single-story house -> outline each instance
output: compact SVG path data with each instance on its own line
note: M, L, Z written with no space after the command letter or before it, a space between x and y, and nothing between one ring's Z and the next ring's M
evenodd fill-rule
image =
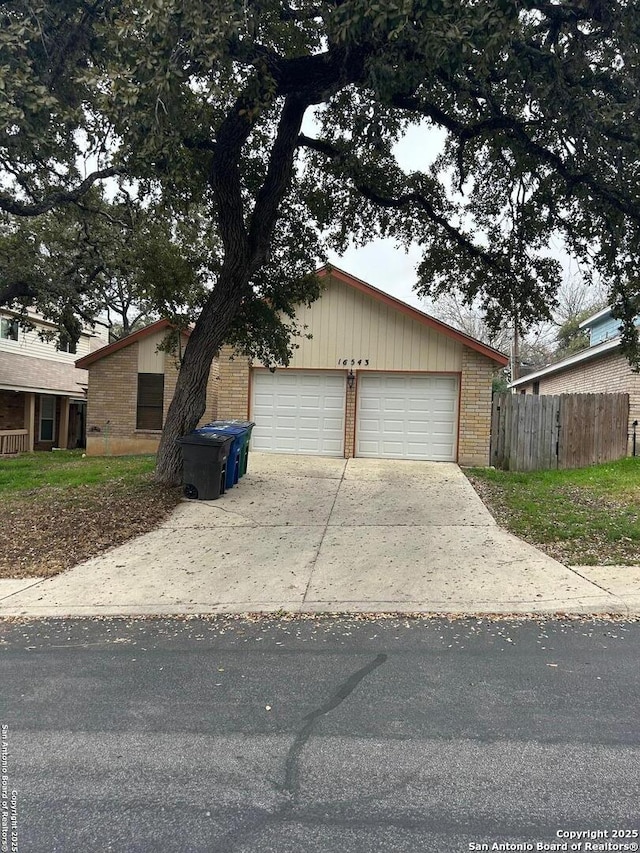
M620 334L619 321L612 317L611 308L607 307L583 321L579 326L589 332L590 345L586 349L531 373L511 383L514 393L549 395L568 393L629 393L629 427L630 449L634 421L640 420L640 374L633 372L629 363L620 350Z
M255 422L251 446L258 451L360 457L456 461L464 465L487 465L489 460L492 378L496 371L507 363L507 358L492 348L333 266L317 271L323 282L321 297L309 306L300 306L295 319L312 337L301 337L289 366L271 371L235 357L225 349L220 353L219 415L225 417L248 418Z
M78 355L87 354L104 342L98 330L83 328L77 344L56 340L57 327L32 310L27 313L33 328L25 329L20 324L20 314L9 309L1 309L0 314L0 455L37 451L48 451L54 448L71 449L85 446L85 414L88 373L73 366Z
M290 366L272 371L223 346L210 376L205 421L216 417L254 420L252 448L263 452L455 461L465 465L486 465L489 461L492 377L508 361L505 355L335 267L323 267L318 273L323 283L322 295L310 306L299 306L296 320L310 337L300 336ZM177 375L174 357L156 349L168 329L164 320L79 360L78 365L89 371L87 452L91 454L149 452L155 450ZM151 398L155 406L154 424L144 419Z
M179 354L159 349L173 328L167 320L160 320L77 360L76 367L88 371L89 383L87 398L87 432L86 449L87 455L121 455L151 453L156 452L177 379ZM217 416L218 368L217 361L212 365L207 393L207 408L203 421L212 420ZM186 345L187 334L182 334L180 342L181 349Z

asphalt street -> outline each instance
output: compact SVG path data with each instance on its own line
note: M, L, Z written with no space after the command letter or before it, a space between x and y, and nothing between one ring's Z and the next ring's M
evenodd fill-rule
M23 853L95 852L230 853L344 853L495 850L637 850L640 806L640 622L599 620L375 619L364 617L276 618L80 619L0 622L0 711L2 758L2 843Z

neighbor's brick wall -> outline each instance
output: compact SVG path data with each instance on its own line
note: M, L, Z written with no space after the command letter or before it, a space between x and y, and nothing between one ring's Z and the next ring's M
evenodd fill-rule
M235 354L232 347L226 345L221 348L218 361L219 365L218 417L225 418L247 419L249 412L249 387L250 363L248 358Z
M495 363L476 351L463 346L460 403L460 429L458 453L459 464L466 466L485 466L489 464L492 393L492 379L496 369Z
M548 377L539 377L539 395L550 395L568 393L629 393L629 432L631 436L633 420L640 420L640 375L632 372L628 362L620 353L615 352L581 364ZM532 393L532 383L524 387L527 393ZM521 385L517 391L523 390Z
M25 419L25 395L20 392L0 391L0 430L14 430L26 428Z

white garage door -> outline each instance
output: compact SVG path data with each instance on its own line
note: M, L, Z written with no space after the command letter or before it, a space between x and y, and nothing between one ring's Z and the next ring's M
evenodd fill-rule
M404 374L361 374L358 381L358 405L356 443L356 456L365 457L418 459L440 461L456 461L458 390L457 378L452 376L420 376Z
M253 375L252 419L255 423L252 435L252 446L254 450L271 452L308 454L342 457L344 452L345 404L345 375L340 373L276 370L277 372L255 371Z

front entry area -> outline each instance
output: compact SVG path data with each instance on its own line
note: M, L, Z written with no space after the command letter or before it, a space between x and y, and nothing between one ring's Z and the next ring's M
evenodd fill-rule
M344 451L346 380L344 372L295 370L276 370L273 374L267 370L254 370L252 376L252 395L251 418L255 423L252 436L252 449L260 451L343 457Z

